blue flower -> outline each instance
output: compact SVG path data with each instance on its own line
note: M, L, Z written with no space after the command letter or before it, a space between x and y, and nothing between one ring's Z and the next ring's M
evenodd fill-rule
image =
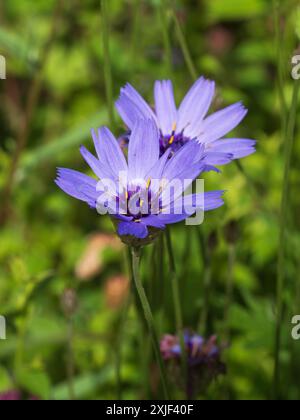
M208 363L210 359L219 358L221 352L219 348L216 343L217 339L215 335L206 340L202 336L195 334L193 334L188 331L184 335L184 339L189 365L190 366L194 366L198 364L204 363ZM178 336L166 335L161 339L161 351L163 356L165 360L173 359L180 360L181 354L181 349L179 340Z
M151 108L134 88L129 84L122 88L120 96L116 103L116 108L130 131L138 118L150 118L154 120L160 132L160 150L161 156L166 150L171 149L173 153L177 151L190 140L197 140L198 144L203 144L207 153L207 169L211 169L209 165L224 165L235 159L245 157L255 152L256 141L250 139L230 138L223 139L226 135L239 125L248 112L241 103L237 103L217 112L207 116L208 111L211 105L215 92L215 83L202 77L191 87L177 110L174 98L173 88L171 80L155 81L154 90L155 112Z
M164 335L160 343L160 348L162 356L166 362L171 376L174 382L180 387L184 388L188 395L191 399L206 389L212 381L216 379L221 374L226 374L226 365L221 361L222 351L222 347L217 346L217 340L216 336L212 336L207 340L201 336L187 331L184 335L185 348L187 359L187 374L186 383L183 379L180 367L182 354L181 350L179 337L171 335Z
M113 219L119 236L126 242L128 238L136 238L140 240L152 240L166 225L176 223L186 219L198 211L206 211L220 207L223 203L222 197L223 191L192 194L183 196L184 192L202 172L207 167L205 150L193 141L189 142L175 155L170 158L170 149L160 156L160 134L154 121L150 119L138 119L132 126L128 151L128 161L123 153L118 142L109 130L104 127L97 132L92 131L97 157L91 154L83 145L80 150L83 157L98 179L93 178L71 169L60 168L55 182L64 192L73 197L83 201L102 214L108 213ZM172 181L176 181L175 187Z

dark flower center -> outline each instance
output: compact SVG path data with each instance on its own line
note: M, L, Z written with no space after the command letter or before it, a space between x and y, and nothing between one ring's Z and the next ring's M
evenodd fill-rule
M128 189L124 196L118 198L118 202L119 208L127 209L126 216L133 217L134 221L139 222L143 217L147 217L151 214L158 214L161 209L161 202L157 195L151 191L151 179L148 182L147 188L143 188L137 187L132 189Z
M161 132L159 141L160 147L160 156L163 156L166 151L170 149L171 149L170 157L171 157L183 146L190 140L190 138L185 136L183 131L180 133L175 134L174 132L169 135L163 135ZM130 134L130 132L126 133L119 138L119 143L122 149L122 150L126 150L128 146Z
M170 157L175 153L190 140L189 138L184 135L184 132L183 132L175 134L173 133L170 135L164 136L161 132L160 141L160 155L162 156L167 150L171 149L172 151L170 155Z

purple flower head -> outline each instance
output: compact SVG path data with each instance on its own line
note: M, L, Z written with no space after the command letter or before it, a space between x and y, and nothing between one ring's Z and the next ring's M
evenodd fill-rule
M0 401L18 401L26 399L32 401L38 401L39 399L38 397L34 396L30 396L26 398L22 392L18 390L10 390L0 393Z
M98 180L72 170L62 168L58 169L58 176L55 182L64 192L75 198L84 201L101 214L110 214L115 224L119 235L125 243L133 240L152 241L155 236L169 224L177 223L188 218L198 211L206 211L220 207L223 203L222 197L223 191L182 195L207 166L205 150L194 141L190 141L175 155L171 159L169 149L160 157L159 131L154 121L150 120L139 119L134 124L131 130L127 161L117 140L107 128L100 128L97 133L92 131L97 158L82 146L80 150L83 157L96 176Z
M11 390L4 392L0 393L0 401L18 401L22 399L22 397L21 392L20 392L17 390Z
M211 358L219 357L220 353L220 349L217 347L216 343L217 337L213 336L206 340L201 336L196 334L192 334L189 332L185 332L184 337L185 344L188 357L189 365L193 366L199 364L206 362ZM173 359L177 359L181 357L181 349L178 336L165 335L161 341L161 351L163 356L165 360Z
M223 139L227 134L237 127L246 115L247 111L241 103L234 104L209 116L206 115L212 103L215 91L215 83L202 77L195 82L177 109L175 102L172 83L170 80L156 81L154 89L155 112L151 108L134 88L129 84L122 88L119 98L116 103L116 108L127 127L132 130L137 118L150 118L155 121L160 133L160 154L163 155L168 148L174 153L189 141L194 140L205 146L207 166L207 171L213 168L210 166L226 164L233 160L247 156L255 152L255 141L249 139L229 138Z
M217 346L217 337L213 336L206 340L199 335L185 332L184 336L185 348L188 361L188 371L187 382L185 385L186 390L191 398L196 394L200 392L208 386L217 376L226 372L226 368L221 359L221 355L222 349ZM176 383L182 386L182 379L180 367L182 354L179 337L171 335L165 335L160 342L161 353L166 362L169 367L169 371Z

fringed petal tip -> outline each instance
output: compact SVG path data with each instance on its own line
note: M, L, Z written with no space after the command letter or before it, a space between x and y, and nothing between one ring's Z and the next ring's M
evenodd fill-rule
M232 160L246 157L256 152L256 148L257 142L256 140L239 138L226 138L219 140L215 141L209 145L211 153L228 153L232 155Z
M205 165L203 169L203 173L214 172L218 173L219 174L223 172L218 168L212 165Z
M227 191L225 190L216 190L218 191L213 191L205 192L204 195L204 210L205 212L217 209L221 207L225 204L224 200L224 196Z
M97 192L96 186L98 182L94 179L86 175L71 169L63 168L57 168L57 173L54 182L58 187L68 195L72 197L85 202L92 208L96 208Z

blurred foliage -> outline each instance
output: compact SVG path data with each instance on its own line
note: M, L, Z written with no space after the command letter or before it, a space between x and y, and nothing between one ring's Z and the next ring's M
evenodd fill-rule
M103 26L99 1L11 0L0 3L0 52L7 60L7 80L0 80L0 168L1 208L8 206L10 215L1 222L0 249L0 313L8 319L7 341L0 341L0 391L17 388L43 399L54 398L110 399L119 396L136 399L160 396L149 339L145 327L138 318L139 306L132 301L120 336L120 326L128 293L122 278L130 276L125 250L112 241L113 229L108 218L99 217L83 204L64 195L54 186L55 167L64 166L86 171L78 150L80 143L91 145L89 129L108 123L101 30ZM228 375L207 390L206 398L265 399L270 397L274 352L275 292L278 239L278 224L283 168L281 119L282 113L278 93L278 67L283 68L283 92L289 105L293 87L290 62L299 42L300 15L296 0L280 2L280 38L276 43L273 6L271 0L109 0L110 51L114 98L125 81L130 81L151 103L153 82L159 78L173 78L177 100L181 99L193 81L186 64L175 29L174 12L181 26L197 72L217 81L217 92L214 110L242 99L249 110L248 118L236 131L237 136L258 139L258 152L242 162L242 168L234 164L223 168L221 175L205 175L206 189L227 189L225 207L209 214L200 230L178 226L171 229L179 275L185 327L196 330L204 306L208 304L207 325L200 325L199 333L217 334L224 341L230 342L224 357L228 367ZM290 335L292 315L300 311L299 215L300 139L297 131L292 163L285 274L282 362L282 398L299 399L300 343L292 342ZM160 334L175 333L167 254L152 245L144 251L142 273ZM24 146L20 151L19 140L28 99L41 69L42 81ZM74 290L78 303L70 315L66 310L63 295L69 289ZM229 243L224 231L230 221L235 221L239 233L236 241ZM19 152L10 197L5 196L13 159ZM207 303L203 279L207 269L211 269L211 284ZM202 255L201 237L211 255L209 268ZM208 239L214 231L218 241L211 249ZM115 362L121 354L120 386ZM125 129L117 118L116 135ZM230 280L233 284L232 297L226 292ZM62 3L56 14L57 3Z

